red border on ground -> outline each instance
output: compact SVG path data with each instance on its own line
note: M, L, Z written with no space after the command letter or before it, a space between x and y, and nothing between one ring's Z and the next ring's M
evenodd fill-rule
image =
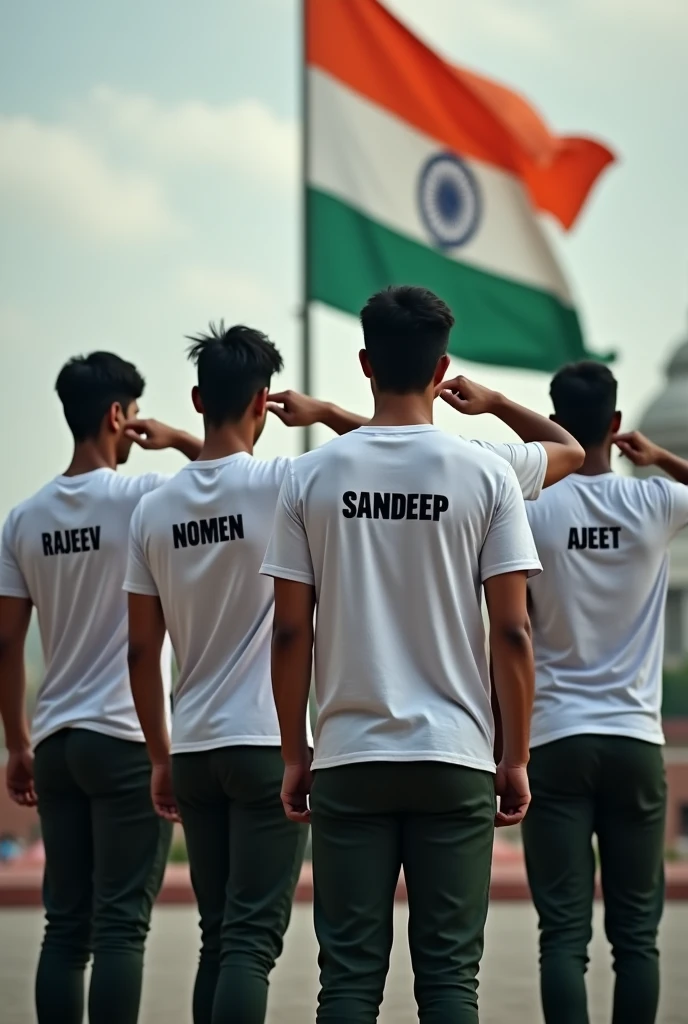
M38 865L24 866L8 866L0 868L0 908L37 907L41 905L42 866ZM491 899L502 901L523 901L531 899L523 866L519 863L494 865L492 874ZM191 905L195 902L187 867L183 865L170 865L167 870L158 903L170 905ZM666 867L667 900L688 901L688 863L668 863ZM312 901L313 883L310 865L305 865L296 890L296 902L308 902ZM397 900L403 901L407 898L403 877L397 890Z

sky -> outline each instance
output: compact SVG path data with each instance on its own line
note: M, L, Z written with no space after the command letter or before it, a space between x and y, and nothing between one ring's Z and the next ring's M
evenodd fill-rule
M77 0L31 0L3 6L0 63L0 423L3 445L0 516L66 467L71 443L53 387L58 370L68 356L107 348L135 361L148 380L142 411L198 433L201 426L188 398L194 375L184 356L184 336L202 330L209 320L243 321L267 331L283 351L286 367L278 386L299 386L299 3L295 0L119 0L117 4ZM662 385L664 363L686 335L688 304L687 76L688 4L683 0L440 0L389 0L388 5L443 55L519 90L532 101L557 133L597 136L620 157L600 181L572 233L553 229L556 248L576 296L590 348L617 350L621 403L631 426ZM361 336L355 319L316 307L313 315L316 389L319 395L364 413L371 409L369 391L356 363ZM547 376L457 363L459 369L541 411L549 412ZM492 439L509 436L504 427L486 416L469 423L442 407L437 422L447 429ZM300 437L273 420L258 451L265 456L299 452ZM135 452L126 472L178 468L180 455Z

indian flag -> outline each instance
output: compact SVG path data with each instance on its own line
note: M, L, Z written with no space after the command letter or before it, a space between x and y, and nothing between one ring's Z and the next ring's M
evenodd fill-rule
M596 178L614 158L607 148L589 139L554 137L525 99L505 88L445 62L396 20L377 0L306 0L307 119L307 297L356 315L372 292L392 284L424 285L439 294L454 309L458 327L453 333L452 354L478 362L547 370L587 355L571 293L538 218L547 212L568 229L574 222Z

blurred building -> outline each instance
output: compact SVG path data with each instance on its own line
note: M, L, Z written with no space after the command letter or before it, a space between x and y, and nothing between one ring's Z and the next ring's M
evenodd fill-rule
M657 444L688 460L688 337L678 345L666 368L664 386L650 403L639 423L639 429ZM682 686L688 691L688 528L677 535L670 548L670 575L665 624L665 664L672 683L672 700L676 699L677 689ZM667 827L667 842L669 847L688 853L688 717L685 713L688 697L686 692L686 699L680 701L682 714L672 713L672 701L665 700L665 732L667 737L666 760L669 800ZM649 476L652 471L638 471L638 475Z

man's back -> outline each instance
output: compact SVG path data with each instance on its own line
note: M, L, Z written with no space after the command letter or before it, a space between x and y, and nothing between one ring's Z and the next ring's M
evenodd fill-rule
M639 480L608 473L591 476L575 475L549 489L526 509L545 572L530 584L537 687L531 742L536 745L582 732L608 733L663 743L661 724L661 685L664 613L668 575L668 543L688 521L688 488L664 479Z
M371 760L436 760L493 771L492 721L480 599L481 583L492 574L539 568L515 474L501 458L426 424L403 427L364 427L294 462L282 491L283 511L262 570L271 574L315 585L318 606L315 648L316 684L319 712L314 768Z
M270 684L270 641L272 625L273 586L258 573L271 531L277 497L289 460L260 461L241 452L218 460L191 462L165 486L142 501L134 517L126 589L133 593L159 595L180 669L173 720L172 749L174 753L215 748L226 744L279 745L279 731Z
M0 593L9 597L30 598L37 610L46 670L39 692L33 726L33 745L62 728L76 725L123 739L142 740L130 690L126 662L126 598L122 591L126 562L127 535L131 516L141 496L164 480L155 474L125 478L106 468L78 475L57 477L10 513L4 529L0 567Z

